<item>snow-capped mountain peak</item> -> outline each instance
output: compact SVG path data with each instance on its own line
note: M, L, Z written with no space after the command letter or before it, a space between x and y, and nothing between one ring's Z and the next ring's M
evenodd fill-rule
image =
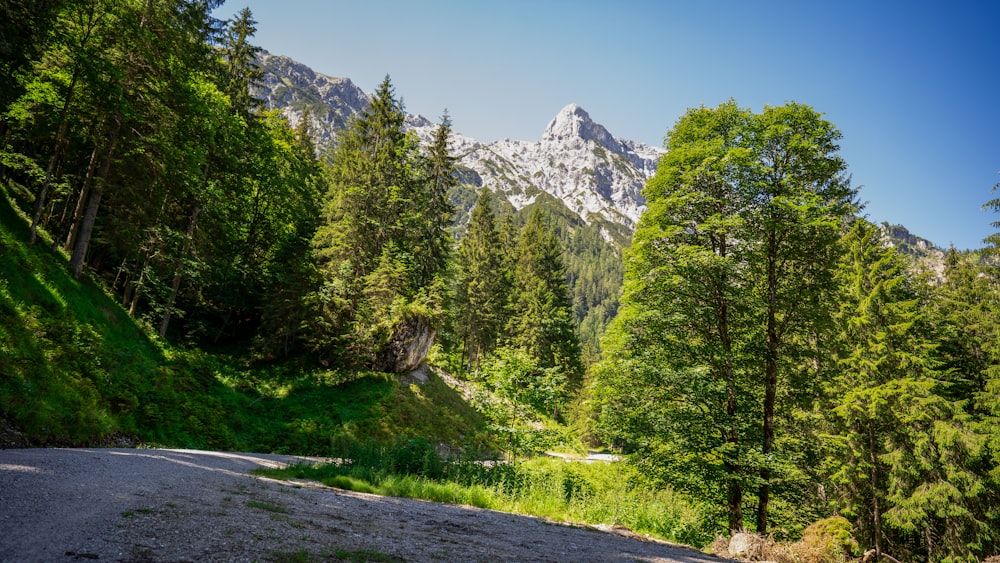
M505 197L518 210L531 204L544 192L560 200L587 223L597 222L605 229L632 231L646 206L640 190L655 172L657 162L663 151L638 142L616 138L577 104L569 104L560 110L544 130L539 141L504 140L483 143L454 131L450 149L459 159L463 181L489 189ZM265 76L258 94L271 108L282 109L293 124L298 122L306 108L310 110L312 128L320 147L329 147L351 117L369 103L370 97L345 78L335 78L318 73L288 58L264 53L261 58ZM420 116L409 115L405 124L425 142L429 142L437 125ZM452 116L459 124L462 116Z
M647 179L654 174L661 151L643 144L616 138L602 125L593 120L585 109L575 104L568 104L549 123L538 142L504 140L482 145L462 159L462 163L478 173L483 185L505 195L515 207L520 208L533 203L539 193L545 192L563 201L565 205L589 223L599 220L620 225L630 230L634 228L644 208L644 200L640 193Z

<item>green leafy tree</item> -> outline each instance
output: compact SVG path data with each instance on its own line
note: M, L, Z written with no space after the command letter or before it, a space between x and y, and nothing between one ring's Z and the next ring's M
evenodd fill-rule
M0 109L6 109L8 105L24 93L16 77L28 68L48 42L50 33L54 26L57 17L69 0L0 0L0 12L5 16L0 22Z
M777 450L775 423L780 398L787 410L796 405L792 386L779 395L779 383L797 376L796 387L809 388L809 370L800 369L807 358L815 355L814 344L832 310L830 299L842 225L854 210L852 190L843 176L845 164L836 154L839 132L811 108L797 104L765 109L758 115L729 102L714 109L690 109L668 134L667 151L646 190L648 206L627 253L623 304L611 338L611 365L599 370L610 379L599 395L612 404L617 391L630 398L658 385L667 398L647 416L685 420L687 425L667 424L645 448L680 456L695 456L717 469L706 473L702 485L713 491L724 491L730 530L743 528L743 494L748 484L758 482L757 531L766 533L771 481L785 454ZM628 369L644 383L641 391L627 391ZM659 455L661 466L671 467L667 454ZM672 469L663 474L678 477L682 472Z
M743 492L747 482L756 431L748 414L757 411L746 347L754 331L750 321L753 296L740 289L750 284L744 277L750 233L742 213L749 205L750 192L739 184L752 153L740 144L751 115L731 102L713 110L703 108L689 111L674 127L668 137L669 152L662 158L658 172L645 189L648 205L626 255L625 285L621 311L603 345L609 357L597 374L603 428L613 439L630 441L644 456L666 466L656 471L684 488L724 495L730 530L743 529ZM628 434L617 437L614 426L621 424ZM688 460L703 470L697 471L679 460ZM689 476L705 476L704 482L691 482ZM647 403L650 393L659 400ZM632 420L617 421L623 414Z
M762 454L766 460L760 471L756 528L758 533L765 533L773 472L771 460L776 454L775 427L779 380L788 381L797 363L810 355L810 346L830 315L836 265L840 256L839 239L845 222L855 212L854 193L845 175L846 164L837 153L840 132L811 107L790 103L780 107L767 107L754 120L746 138L753 152L754 163L747 171L747 182L752 188L753 199L751 220L758 228L750 265L761 304L764 330L764 385Z

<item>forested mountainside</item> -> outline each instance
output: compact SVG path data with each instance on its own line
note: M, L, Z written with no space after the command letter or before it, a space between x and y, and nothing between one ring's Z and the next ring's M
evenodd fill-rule
M781 561L848 561L864 548L914 562L976 561L1000 552L1000 282L998 234L974 252L944 251L940 269L924 268L905 253L937 250L897 229L868 222L838 144L842 134L822 113L800 102L754 110L731 102L687 110L668 131L666 153L616 138L576 105L564 107L536 141L481 143L456 136L446 115L436 124L407 114L389 76L370 95L299 66L286 77L266 75L249 9L222 23L206 3L181 0L8 2L10 18L0 21L0 134L0 440L19 445L136 443L311 453L365 461L370 465L330 477L339 486L373 487L403 476L456 486L503 496L538 489L565 514L644 526L663 537L700 543L749 528L796 551ZM545 472L523 458L555 448L583 450L587 446L612 448L624 463ZM256 95L266 87L286 104L275 110ZM503 455L510 464L474 463Z
M571 297L582 344L592 359L600 352L600 336L617 311L621 280L621 250L627 244L644 206L641 188L654 171L662 150L615 137L577 105L571 103L558 113L542 131L540 141L503 140L484 143L452 131L448 148L455 157L456 182L448 196L455 210L453 219L455 235L462 237L480 189L486 188L496 195L492 204L498 213L515 213L514 222L523 223L534 208L543 209L563 241ZM348 78L329 77L289 58L264 52L259 56L263 75L257 94L271 108L282 111L294 125L305 117L320 149L330 148L351 117L364 109L371 98ZM404 125L426 145L432 143L435 125L423 116L407 114Z

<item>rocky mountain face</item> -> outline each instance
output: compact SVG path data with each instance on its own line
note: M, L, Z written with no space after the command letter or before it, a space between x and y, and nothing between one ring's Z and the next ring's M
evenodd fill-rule
M286 114L293 125L298 123L304 111L309 110L312 129L317 145L323 147L332 146L336 133L345 127L351 116L360 111L369 103L370 96L348 78L336 78L313 71L310 67L286 57L273 55L265 51L261 55L259 61L263 71L263 80L255 95L264 101L269 109L280 109Z
M478 187L484 186L505 197L517 210L530 205L543 193L552 195L588 224L598 224L609 240L615 232L633 231L645 207L641 191L647 179L653 175L662 150L644 144L615 137L605 127L594 121L583 108L571 103L563 108L546 127L538 141L509 140L484 142L456 133L452 137L452 153L458 156L464 182ZM329 147L350 118L368 103L369 96L348 79L326 76L286 57L263 53L261 59L265 77L257 94L271 108L283 110L294 126L307 108L318 147ZM409 115L406 123L423 141L430 141L436 124L421 116Z
M617 237L607 236L615 232L628 238L646 206L641 191L647 179L655 173L657 162L664 151L638 142L617 138L578 105L570 104L563 108L549 123L537 141L513 140L482 142L455 132L452 137L452 153L458 156L463 182L477 188L484 186L505 197L516 210L536 202L542 194L550 194L588 224L600 227L609 241ZM257 93L268 107L283 110L293 125L297 124L305 110L309 110L312 130L321 149L330 147L351 116L364 109L371 97L349 79L327 76L289 58L264 52L260 60L264 73L263 83ZM887 242L907 255L930 264L936 270L943 261L944 251L900 226L882 224L883 234ZM420 115L408 115L406 125L427 143L431 140L436 124Z
M898 252L909 258L918 269L928 272L938 281L944 281L944 275L946 251L928 240L913 234L907 229L900 225L894 225L884 222L879 225L885 244L896 248Z

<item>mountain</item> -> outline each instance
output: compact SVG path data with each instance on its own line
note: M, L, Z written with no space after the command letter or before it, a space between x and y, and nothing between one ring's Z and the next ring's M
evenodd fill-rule
M503 196L517 211L535 202L545 192L560 201L587 224L599 226L604 237L621 244L627 241L645 207L641 191L647 179L653 175L662 150L637 142L615 137L578 105L568 104L551 120L538 141L509 140L484 142L456 133L452 136L452 153L458 156L463 182L478 188L484 186ZM330 147L350 117L368 104L369 96L348 79L327 76L289 58L264 52L260 57L265 79L256 94L271 108L282 110L295 125L307 108L318 147ZM430 140L436 124L419 115L409 115L406 124L425 142Z
M879 225L885 244L896 248L898 252L907 257L918 269L932 274L933 278L939 282L944 280L945 261L946 251L928 240L913 234L905 226L891 224L884 222Z
M277 56L264 51L260 54L259 63L263 71L263 80L255 95L264 101L269 108L282 110L293 124L297 124L306 108L310 111L312 129L317 145L326 148L332 146L336 133L345 127L351 116L360 111L369 103L370 96L348 78L337 78L318 73L307 66L284 56Z

